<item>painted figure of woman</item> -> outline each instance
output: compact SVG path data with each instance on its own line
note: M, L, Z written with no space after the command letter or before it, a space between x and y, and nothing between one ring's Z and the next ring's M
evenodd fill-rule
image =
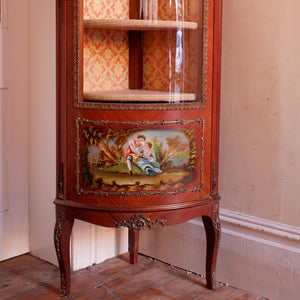
M142 151L141 149L142 157L138 158L136 162L136 164L144 174L151 176L155 176L161 172L160 168L160 164L156 161L156 157L154 152L152 148L152 144L150 141L146 141L143 146L143 147Z

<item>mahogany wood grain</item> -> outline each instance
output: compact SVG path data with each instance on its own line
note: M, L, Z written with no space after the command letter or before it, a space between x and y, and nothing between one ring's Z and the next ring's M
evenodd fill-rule
M143 33L140 31L130 31L129 34L129 88L135 90L142 89L143 87L143 62L142 64L143 58L143 47L142 43L143 39Z
M131 229L129 229L129 244L130 262L132 264L136 264L138 261L138 254L139 236L139 231Z
M129 89L142 89L143 85L143 31L129 31ZM129 0L129 19L141 19L141 12L140 1L134 0Z
M211 149L212 161L211 171L215 170L215 174L211 173L211 178L215 176L217 186L213 187L211 192L212 194L218 191L218 183L219 161L219 142L220 120L220 101L221 79L221 63L222 41L222 9L223 1L219 0L215 2L214 37L214 67L213 71L214 73L212 103L212 145ZM212 191L214 187L215 191Z

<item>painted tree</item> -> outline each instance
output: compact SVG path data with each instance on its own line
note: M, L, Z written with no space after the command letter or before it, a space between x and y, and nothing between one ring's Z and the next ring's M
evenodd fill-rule
M187 130L186 129L185 134L188 140L189 144L190 154L190 158L189 162L188 169L191 170L195 169L196 165L197 151L197 146L194 137L194 131L192 130Z
M162 155L162 161L161 159L160 164L162 167L166 163L168 159L173 157L177 154L182 152L186 150L188 146L188 144L182 142L180 137L178 136L172 138L171 137L167 137L166 140L166 142L168 146L163 152Z
M89 170L88 159L88 152L86 148L83 153L82 162L82 178L85 185L88 186L92 185L93 180L93 176L90 172Z
M160 143L157 136L156 136L152 138L153 147L152 147L154 152L155 152L156 159L159 163L161 160L161 154Z
M102 128L91 126L84 129L83 132L86 142L88 146L95 146L99 147L100 152L101 156L102 167L108 167L121 162L123 157L123 147L127 140L130 135L137 131L137 129L121 130L114 130L110 128Z
M111 149L109 142L113 137L113 132L110 130L106 131L101 131L96 128L91 126L91 127L84 129L83 132L86 141L89 146L100 146L100 148L105 154L108 160L114 161L118 159Z

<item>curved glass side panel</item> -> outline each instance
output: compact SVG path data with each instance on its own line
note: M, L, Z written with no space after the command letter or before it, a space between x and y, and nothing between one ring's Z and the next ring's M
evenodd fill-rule
M207 0L116 0L112 1L100 0L80 0L80 28L78 32L82 34L80 46L81 48L80 69L81 86L82 90L80 102L89 103L124 104L129 103L142 104L198 103L203 102L203 79L205 73L203 59L204 19L203 14Z

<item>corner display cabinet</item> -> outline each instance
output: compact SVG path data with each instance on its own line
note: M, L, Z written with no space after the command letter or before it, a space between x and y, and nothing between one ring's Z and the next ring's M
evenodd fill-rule
M118 228L122 226L128 226L130 262L137 263L139 230L173 225L201 216L205 227L207 242L206 267L207 288L213 289L215 282L215 269L220 236L218 182L218 145L221 35L221 14L222 0L56 0L57 8L57 196L54 203L56 207L55 244L61 275L61 295L68 295L70 291L70 236L74 219L82 220L96 225Z

